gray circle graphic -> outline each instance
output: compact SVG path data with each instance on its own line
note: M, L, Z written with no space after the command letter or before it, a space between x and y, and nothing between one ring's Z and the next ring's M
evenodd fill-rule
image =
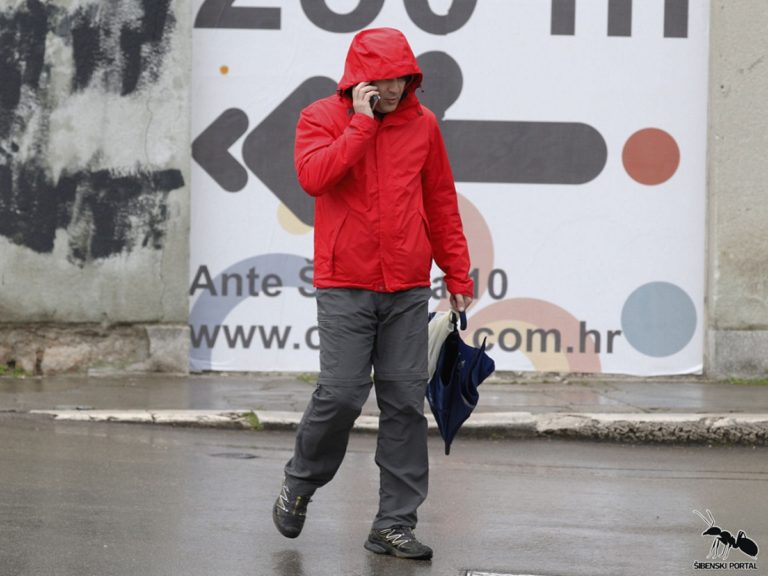
M237 274L242 277L246 277L251 267L263 275L275 274L281 279L283 287L301 287L312 290L311 277L302 276L302 269L313 270L312 261L298 255L279 253L268 253L248 258L235 263L217 275L213 280L214 286L221 286L221 281L224 275ZM198 297L190 312L189 321L190 328L199 334L204 326L216 326L224 322L230 312L246 299L251 297L247 290L235 295L212 294L206 291ZM211 370L212 349L205 337L201 338L198 346L192 345L190 351L190 369L194 371Z
M627 299L622 310L621 321L624 336L636 350L648 356L657 357L666 357L681 351L691 341L697 325L697 313L694 303L689 295L677 285L666 282L651 282L637 288Z

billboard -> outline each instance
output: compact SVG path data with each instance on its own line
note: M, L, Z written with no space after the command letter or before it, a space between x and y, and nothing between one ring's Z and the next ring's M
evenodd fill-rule
M334 92L351 39L360 29L384 26L399 28L408 38L426 76L418 98L438 116L456 180L460 209L469 243L476 294L464 340L477 343L486 338L498 370L656 375L700 373L703 363L705 255L707 83L709 2L702 0L483 0L304 0L300 2L196 0L193 69L193 145L190 313L192 370L259 371L316 371L319 366L315 304L312 284L313 200L299 188L293 165L293 136L300 109ZM446 290L437 267L433 269L431 310L446 309Z

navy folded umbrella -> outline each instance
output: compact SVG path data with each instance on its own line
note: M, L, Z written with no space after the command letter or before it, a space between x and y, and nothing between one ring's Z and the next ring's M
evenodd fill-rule
M479 396L478 387L495 369L495 362L485 353L485 338L480 348L469 346L460 338L455 315L452 319L454 329L448 335L440 350L436 369L427 387L427 398L445 444L445 455L449 454L452 441L463 423L467 420L477 404ZM466 329L466 314L460 313L461 328Z

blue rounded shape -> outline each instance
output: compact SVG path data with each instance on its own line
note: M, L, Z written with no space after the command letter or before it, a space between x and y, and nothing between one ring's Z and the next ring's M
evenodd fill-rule
M622 310L621 321L624 337L638 351L648 356L657 357L666 357L674 354L686 347L693 337L697 323L697 314L695 305L690 296L682 289L674 284L666 282L651 282L637 288L627 299Z

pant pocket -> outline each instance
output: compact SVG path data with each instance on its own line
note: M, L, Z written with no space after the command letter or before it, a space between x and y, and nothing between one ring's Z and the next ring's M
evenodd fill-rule
M341 351L339 329L340 319L333 317L320 317L318 321L320 344L319 356L320 360L320 371L327 376L333 376L336 368L339 364L340 355Z

